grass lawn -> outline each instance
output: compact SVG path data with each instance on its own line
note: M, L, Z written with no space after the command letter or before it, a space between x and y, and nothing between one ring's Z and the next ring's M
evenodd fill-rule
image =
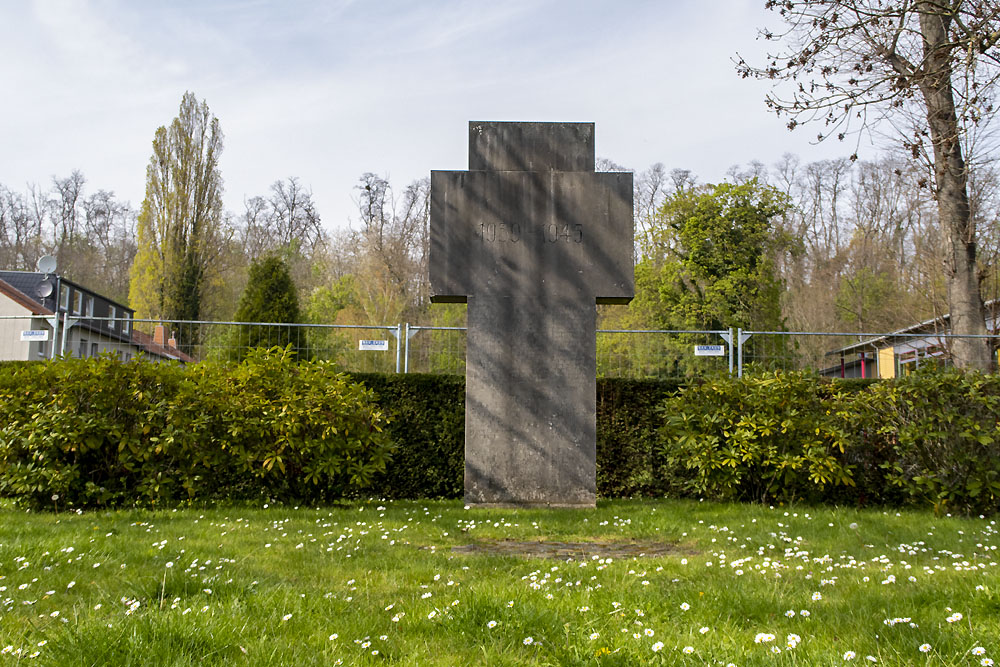
M597 510L465 510L460 502L363 502L322 508L260 507L42 514L0 508L0 665L19 663L62 665L373 665L387 663L414 665L838 665L846 662L903 665L988 665L1000 658L1000 580L997 525L993 519L936 517L930 514L644 500L601 502ZM529 558L503 553L504 540L601 543L603 552L567 550L558 558ZM453 548L472 544L486 551Z

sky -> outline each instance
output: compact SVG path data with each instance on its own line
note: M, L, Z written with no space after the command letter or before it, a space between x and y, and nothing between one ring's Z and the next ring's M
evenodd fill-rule
M226 139L221 164L227 209L239 215L247 197L266 195L272 182L295 176L310 192L326 227L333 230L356 222L357 182L367 171L388 178L397 192L434 169L466 170L469 120L594 121L597 155L639 172L655 163L690 170L703 182L720 182L731 167L757 160L770 165L789 152L807 161L850 155L855 146L826 142L815 146L813 128L791 132L762 103L769 83L740 79L733 64L737 53L760 61L767 45L757 38L757 28L778 25L761 0L505 0L501 2L450 0L295 0L179 0L158 3L123 0L0 0L0 89L7 91L0 105L0 184L23 193L31 183L45 187L78 168L87 179L87 194L103 188L140 206L155 129L172 122L184 93L191 90L218 117Z

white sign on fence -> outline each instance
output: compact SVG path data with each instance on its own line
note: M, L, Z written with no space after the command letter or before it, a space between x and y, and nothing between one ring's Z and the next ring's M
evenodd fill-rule
M725 356L725 346L721 345L695 345L694 350L695 356Z
M359 350L364 351L385 351L389 350L389 340L359 340Z
M20 340L30 342L40 342L49 340L49 330L25 330L20 332Z

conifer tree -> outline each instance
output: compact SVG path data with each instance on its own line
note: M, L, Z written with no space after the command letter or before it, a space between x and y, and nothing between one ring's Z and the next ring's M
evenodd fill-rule
M240 322L275 323L301 323L297 291L286 262L278 256L270 255L252 264L249 270L247 286L240 300L235 317ZM248 348L292 345L298 353L304 345L298 327L255 324L241 326L237 344L239 348L238 357L242 358Z

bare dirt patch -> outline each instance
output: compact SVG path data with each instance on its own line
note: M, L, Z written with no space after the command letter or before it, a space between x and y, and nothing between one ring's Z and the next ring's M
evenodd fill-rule
M644 557L650 558L685 555L694 555L694 551L672 543L648 541L591 542L493 540L483 540L468 544L452 547L452 553L469 554L506 555L530 558L574 559L598 557L619 559L623 558Z

